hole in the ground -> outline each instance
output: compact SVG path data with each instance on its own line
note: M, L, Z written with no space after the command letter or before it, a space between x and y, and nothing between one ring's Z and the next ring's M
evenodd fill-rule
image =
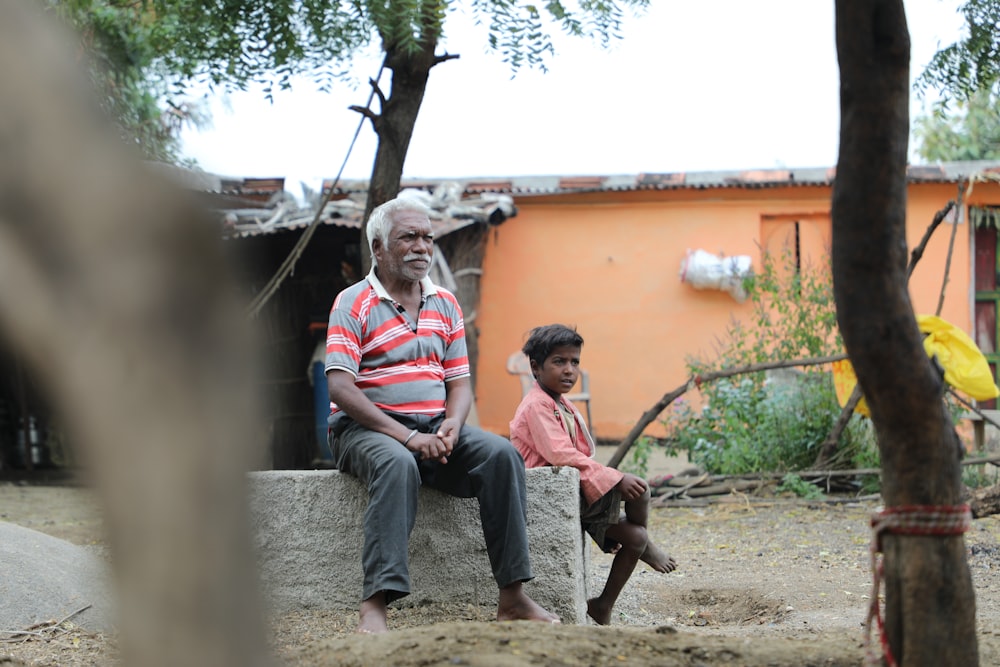
M782 600L767 597L755 590L735 589L695 589L687 591L680 591L661 600L661 605L680 624L692 626L721 625L756 625L781 621L787 614L787 604Z

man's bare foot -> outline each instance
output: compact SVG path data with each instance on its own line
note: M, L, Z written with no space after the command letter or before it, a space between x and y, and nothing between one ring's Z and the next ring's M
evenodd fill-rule
M609 625L611 617L612 605L606 605L598 598L593 598L588 600L587 607L587 613L598 625Z
M359 634L380 634L388 631L387 622L387 606L385 600L384 594L379 593L361 602L359 622L356 628L355 632Z
M647 544L646 548L640 558L644 562L657 572L666 573L676 570L677 564L675 560L650 541Z
M523 592L521 583L516 583L500 589L497 616L497 621L527 620L551 623L561 623L559 617L545 609Z

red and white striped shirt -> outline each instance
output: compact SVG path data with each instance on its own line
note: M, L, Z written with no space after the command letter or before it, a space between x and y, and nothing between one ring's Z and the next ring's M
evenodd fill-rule
M407 414L439 415L445 411L447 381L470 376L470 371L461 309L454 295L425 278L421 281L422 299L415 331L412 321L401 306L393 300L375 274L374 268L366 278L338 294L331 309L327 333L325 370L344 370L356 377L356 385L376 406L385 411ZM331 417L341 410L331 401Z

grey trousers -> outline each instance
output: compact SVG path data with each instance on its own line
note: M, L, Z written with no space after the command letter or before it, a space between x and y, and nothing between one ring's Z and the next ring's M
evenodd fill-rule
M331 448L337 468L360 479L367 487L369 500L364 519L363 569L364 573L363 600L381 591L389 602L409 594L408 545L410 533L415 523L419 489L422 484L457 497L478 498L483 532L494 579L500 588L532 578L528 549L526 521L526 494L524 464L519 452L505 438L465 425L447 463L418 460L415 454L390 437L364 428L346 417L342 417L331 431ZM443 420L443 415L432 417L392 414L405 426L425 433L434 432Z

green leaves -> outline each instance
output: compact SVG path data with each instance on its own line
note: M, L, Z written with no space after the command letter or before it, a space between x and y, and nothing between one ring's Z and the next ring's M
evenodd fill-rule
M825 496L818 487L802 479L797 475L793 473L789 473L783 477L781 483L776 490L779 493L790 493L801 498L813 500L817 499L821 499Z
M996 89L1000 76L1000 17L1000 2L996 0L969 0L958 10L963 14L966 24L966 33L963 39L938 51L916 82L917 91L923 93L931 89L939 89L946 100L968 100L979 91Z
M933 105L930 113L916 118L914 129L918 156L930 162L1000 159L1000 100L987 89L972 93L970 99L958 101L953 107L942 102Z
M171 162L179 158L179 132L186 123L198 124L204 121L204 113L199 104L178 98L169 76L159 63L157 45L172 24L159 19L148 3L131 0L61 0L48 3L46 8L74 28L79 36L81 49L86 53L92 81L103 107L116 122L124 141L138 147L147 158Z
M150 0L160 21L171 27L160 34L156 46L165 67L185 81L208 81L227 88L244 89L251 83L260 83L273 88L287 88L292 76L304 73L317 75L322 79L345 75L350 58L367 45L376 33L371 19L382 4L383 14L391 15L390 6L398 3L372 3L343 0L339 1L303 0L292 2L254 2L242 0Z
M578 0L572 3L565 3L555 0L546 3L542 6L531 3L520 5L509 0L473 0L472 7L478 22L486 22L489 27L488 41L490 49L499 53L515 72L523 66L536 67L545 72L547 59L555 54L552 36L555 29L569 35L594 39L604 46L621 37L621 24L626 7L637 13L648 7L648 0L624 0L610 1Z
M641 11L649 0L552 0L543 4L508 0L350 0L277 0L271 3L254 0L39 0L73 24L95 62L94 77L110 111L118 120L127 139L141 146L150 158L171 160L177 157L179 124L199 119L197 105L179 101L193 84L240 91L259 83L269 99L278 90L290 88L294 76L308 75L320 89L328 89L333 80L352 78L351 61L381 39L381 49L390 55L390 67L408 67L425 72L436 63L436 50L446 28L448 15L460 6L469 9L479 24L488 24L487 47L499 53L515 72L523 66L545 68L546 60L555 53L552 38L554 29L606 43L619 37L624 8Z
M741 474L768 471L792 471L810 468L840 413L830 372L812 368L802 372L792 370L742 375L701 385L701 400L675 401L666 415L665 424L673 451L686 451L691 461L716 474ZM748 364L831 355L844 351L838 329L829 268L825 266L796 269L796 262L789 252L778 258L765 254L759 272L746 282L750 315L731 322L713 359L689 359L689 371L695 375ZM862 447L873 442L873 434L862 429L846 429L839 448L848 460Z

